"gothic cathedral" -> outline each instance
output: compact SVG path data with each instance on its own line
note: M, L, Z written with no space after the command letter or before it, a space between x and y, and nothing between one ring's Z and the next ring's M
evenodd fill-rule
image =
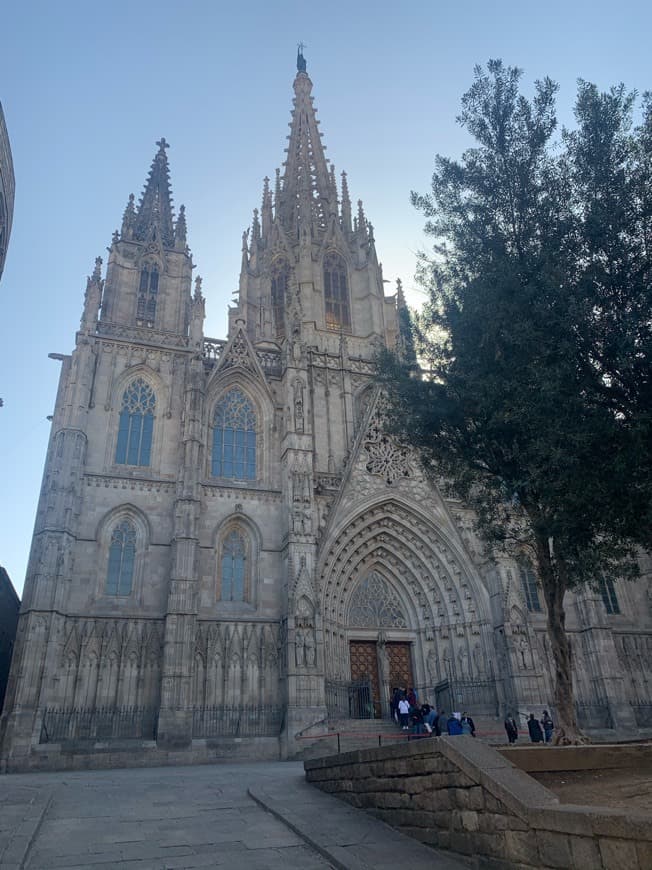
M62 367L31 551L3 726L4 769L138 763L230 757L239 752L266 758L290 757L301 750L301 740L346 717L386 715L392 686L415 686L423 697L453 710L467 705L477 716L502 717L506 711L539 712L552 701L552 665L538 580L527 562L488 556L473 533L473 518L463 504L444 498L408 449L383 429L382 405L374 381L374 358L380 347L407 349L402 291L386 297L371 224L325 156L303 54L299 54L286 162L272 184L265 178L261 207L243 238L239 292L225 340L204 336L205 299L199 277L194 281L183 205L175 216L171 203L167 143L161 138L139 203L131 196L109 252L105 279L99 258L87 286L73 354L59 357ZM588 730L640 734L652 727L650 565L640 582L599 585L569 598L568 618L580 721Z

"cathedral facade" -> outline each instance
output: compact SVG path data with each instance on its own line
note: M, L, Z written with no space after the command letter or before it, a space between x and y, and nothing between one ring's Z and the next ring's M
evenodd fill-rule
M62 365L3 722L2 760L7 770L55 766L72 757L119 758L217 758L243 746L265 757L288 757L301 750L302 741L345 717L385 715L392 686L416 686L421 697L457 710L462 705L486 717L551 708L553 663L546 639L543 597L528 562L487 554L473 532L473 517L463 504L444 497L408 448L384 429L381 397L374 382L375 358L380 347L406 349L402 291L386 297L372 229L360 201L353 207L346 180L325 158L305 62L300 54L286 161L272 183L265 178L261 207L243 238L240 282L225 341L204 336L205 299L199 277L193 282L184 208L172 212L166 140L161 138L139 203L131 195L119 231L113 236L104 278L99 258L87 286L73 354L59 357ZM579 715L586 728L637 734L652 726L650 574L635 583L602 584L567 599Z

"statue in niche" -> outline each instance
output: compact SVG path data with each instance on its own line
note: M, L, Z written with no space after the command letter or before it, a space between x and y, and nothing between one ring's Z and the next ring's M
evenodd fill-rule
M466 647L462 647L459 652L458 659L459 660L460 676L465 677L469 677L469 658L468 653Z
M518 663L520 668L523 670L527 670L530 666L530 651L528 642L525 636L521 636L518 642L518 653L519 659Z
M296 380L294 386L294 417L295 431L302 433L304 432L304 385L301 380Z
M315 667L316 663L316 646L314 630L312 627L308 627L305 632L304 644L305 658L305 663L307 667Z
M304 632L301 628L297 628L295 632L295 659L297 667L303 667L305 664L305 655L306 651L305 640L305 636Z
M476 643L473 650L473 662L475 670L476 676L483 676L485 673L485 663L480 644Z
M427 662L427 666L430 682L433 687L437 681L437 658L436 654L435 649L431 647L428 654Z

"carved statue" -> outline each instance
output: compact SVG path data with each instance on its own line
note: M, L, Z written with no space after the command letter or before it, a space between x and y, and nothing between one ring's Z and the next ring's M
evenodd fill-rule
M302 433L304 432L304 386L303 381L297 380L294 385L294 422L296 431Z
M306 642L304 633L301 628L297 628L295 632L295 659L297 667L303 667L305 663L306 647Z
M310 627L311 628L306 629L304 643L305 663L307 667L315 667L316 663L316 644L315 640L314 629Z

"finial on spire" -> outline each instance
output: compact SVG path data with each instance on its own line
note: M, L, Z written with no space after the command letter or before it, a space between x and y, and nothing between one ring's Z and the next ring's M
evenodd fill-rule
M165 153L165 149L166 149L170 147L164 137L160 137L162 138L160 140L156 142L156 144L159 148L159 153Z
M95 260L95 264L94 269L92 276L92 280L97 281L101 280L101 268L103 261L99 255Z
M187 225L185 215L185 206L182 204L179 209L179 214L175 226L175 247L180 250L185 250L187 239Z
M194 286L194 301L200 301L203 299L202 290L202 279L198 274L195 279Z
M302 42L297 43L297 69L298 73L307 73L307 68L306 61L303 54L303 49L307 46Z

